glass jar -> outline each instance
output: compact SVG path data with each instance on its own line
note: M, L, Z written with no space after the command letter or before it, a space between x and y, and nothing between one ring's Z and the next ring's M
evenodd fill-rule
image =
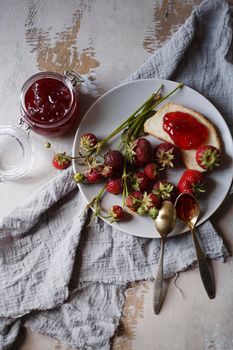
M26 174L32 165L33 159L33 150L31 140L28 134L18 126L5 125L7 126L0 126L0 182L16 180Z
M20 107L23 121L35 132L43 135L56 136L61 135L66 133L76 126L79 120L79 106L78 87L82 81L81 77L73 72L67 72L63 75L52 72L41 72L30 77L24 84L21 90L20 103Z
M55 136L65 134L77 125L79 121L79 87L83 79L74 72L67 72L63 75L52 72L41 72L30 77L24 84L21 90L20 103L21 116L19 126L4 125L0 127L0 182L5 181L11 181L19 178L26 174L31 167L33 160L33 149L31 139L29 134L31 130L42 135Z

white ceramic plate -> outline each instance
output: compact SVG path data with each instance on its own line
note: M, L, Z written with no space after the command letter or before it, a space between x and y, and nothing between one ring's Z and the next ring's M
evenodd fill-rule
M77 156L79 149L79 142L81 135L87 132L94 132L100 140L110 134L116 127L130 115L154 92L163 84L163 96L176 87L177 83L171 81L156 79L148 79L146 80L139 80L120 85L106 93L93 104L86 113L76 133L73 146L73 156ZM208 176L207 187L207 192L199 199L201 214L198 224L199 225L209 218L221 204L225 197L228 191L232 181L233 168L232 155L232 140L230 132L223 118L216 108L202 95L190 88L185 86L170 97L164 103L171 101L195 110L206 116L217 128L221 137L224 157L224 161L221 167ZM147 217L142 217L134 213L131 219L124 222L110 224L114 227L124 232L137 236L151 238L159 237L152 220ZM79 184L80 190L88 203L98 193L102 185L98 184L91 185L85 184ZM103 197L102 204L103 208L108 209L115 204L122 205L122 197L108 194ZM168 171L168 180L176 185L185 168L178 169L173 169ZM177 223L172 235L176 235L186 231L186 228L181 223ZM75 173L84 169L74 162L73 165ZM155 145L162 141L150 137L151 142Z

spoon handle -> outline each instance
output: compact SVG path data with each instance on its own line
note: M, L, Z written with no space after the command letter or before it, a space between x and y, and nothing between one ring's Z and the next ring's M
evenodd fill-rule
M199 269L202 281L206 291L210 299L214 299L215 297L215 286L213 274L209 266L206 258L202 250L195 232L195 228L194 227L190 227L194 244L195 246L196 253Z
M154 297L153 302L154 312L155 314L159 314L162 302L162 296L163 278L163 261L164 251L165 241L162 237L161 240L160 257L159 261L157 275L154 286Z

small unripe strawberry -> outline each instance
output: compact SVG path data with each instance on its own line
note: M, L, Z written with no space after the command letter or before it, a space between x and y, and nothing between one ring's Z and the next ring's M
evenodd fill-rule
M80 172L76 172L78 173L75 173L73 177L74 181L78 183L82 183L84 181L85 177L86 176L82 173Z
M47 148L47 149L51 148L51 143L50 142L46 142L45 144L45 148Z
M148 214L148 209L147 209L143 206L139 206L139 208L137 210L137 214L142 215L143 215L143 216Z
M150 209L149 212L150 217L154 220L157 218L159 211L159 210L154 207Z

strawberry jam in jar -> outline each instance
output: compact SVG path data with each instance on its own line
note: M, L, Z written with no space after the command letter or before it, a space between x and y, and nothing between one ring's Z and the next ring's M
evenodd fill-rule
M73 72L67 72L63 75L52 72L42 72L32 76L26 81L21 90L20 105L23 120L28 126L31 129L37 133L45 135L54 136L65 134L77 125L79 120L79 108L78 87L82 81L80 77Z

